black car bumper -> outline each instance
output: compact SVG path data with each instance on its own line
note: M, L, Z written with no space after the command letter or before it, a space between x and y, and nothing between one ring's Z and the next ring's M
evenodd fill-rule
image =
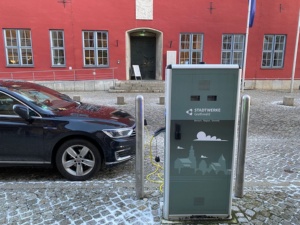
M135 155L136 151L136 141L135 137L130 137L128 138L123 138L111 140L110 145L109 143L110 147L106 152L105 157L105 164L108 165L112 165L120 163L126 161L130 160Z

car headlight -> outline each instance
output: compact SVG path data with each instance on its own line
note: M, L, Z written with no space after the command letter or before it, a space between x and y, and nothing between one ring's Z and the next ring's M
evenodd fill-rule
M121 138L128 137L132 134L133 130L132 128L120 128L116 129L103 129L103 132L107 135L112 138Z

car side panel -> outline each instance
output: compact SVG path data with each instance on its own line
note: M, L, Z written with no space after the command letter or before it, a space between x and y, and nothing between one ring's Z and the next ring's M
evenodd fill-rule
M30 123L21 118L17 116L8 116L0 115L0 161L3 162L14 161L19 162L26 161L33 162L37 162L44 163L43 138L43 122L40 120L35 120L34 123Z

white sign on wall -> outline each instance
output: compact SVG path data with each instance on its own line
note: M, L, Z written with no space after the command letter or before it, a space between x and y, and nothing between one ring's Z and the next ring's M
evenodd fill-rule
M153 0L136 0L136 19L145 20L153 20Z
M176 64L176 51L167 51L167 65L174 64Z

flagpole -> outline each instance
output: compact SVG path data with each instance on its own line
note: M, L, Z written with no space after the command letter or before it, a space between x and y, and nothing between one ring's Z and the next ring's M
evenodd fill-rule
M297 26L296 39L294 54L294 59L293 63L292 76L291 81L290 92L292 93L293 91L294 81L296 66L297 57L298 47L299 38L300 22L300 10L299 8L298 24Z
M249 0L248 9L247 26L246 30L245 45L244 58L243 62L242 79L242 93L244 90L244 83L245 79L246 63L247 55L248 43L249 27L250 16L252 0Z

